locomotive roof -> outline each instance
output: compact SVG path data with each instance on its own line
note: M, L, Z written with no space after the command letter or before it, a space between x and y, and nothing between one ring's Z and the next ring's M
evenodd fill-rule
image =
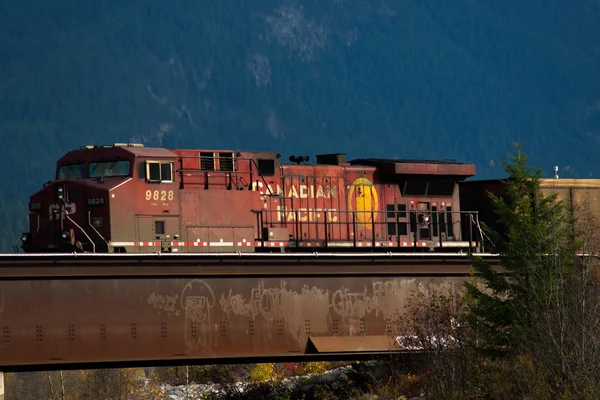
M173 157L177 155L172 151L164 148L152 147L126 147L127 151L128 151L137 156L150 157Z
M70 151L60 158L59 163L63 162L82 162L89 159L91 157L107 157L123 155L127 153L142 157L159 157L170 158L175 157L175 154L171 151L164 148L135 146L131 145L112 145L108 146L83 146L79 149Z
M352 159L347 165L376 167L382 174L395 175L426 175L451 176L463 179L475 175L475 165L446 159L438 160L416 159L393 159L371 158ZM140 157L175 158L181 150L172 150L161 147L146 147L140 144L122 143L116 143L112 145L92 146L83 146L78 150L68 152L59 160L59 164L78 162L83 162L91 157L106 157L123 156L128 153ZM331 155L317 155L317 164L343 164L343 157L338 154ZM332 157L337 159L332 163Z
M392 175L428 175L451 176L456 177L460 179L464 179L468 177L475 176L476 172L475 165L457 162L453 160L422 160L365 158L350 161L350 165L367 165L377 167L382 173Z
M349 162L352 164L373 163L374 162L383 163L402 163L425 164L455 164L468 165L454 160L449 160L445 159L441 160L414 159L393 159L371 158L365 158L361 159L356 159Z

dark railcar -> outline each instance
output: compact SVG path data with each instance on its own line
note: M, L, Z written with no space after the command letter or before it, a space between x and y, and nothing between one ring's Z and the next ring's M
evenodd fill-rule
M558 200L562 200L566 206L572 207L577 214L585 212L596 217L600 214L600 180L594 179L541 179L539 189L535 196L556 194ZM503 180L493 179L494 180L465 181L459 183L460 189L460 200L463 208L476 212L479 221L483 222L496 232L502 232L502 227L498 222L498 217L490 200L489 193L502 198L506 192Z

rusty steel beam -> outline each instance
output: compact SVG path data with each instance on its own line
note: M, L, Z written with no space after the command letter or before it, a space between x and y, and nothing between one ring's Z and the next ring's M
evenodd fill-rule
M106 255L0 256L0 371L82 367L108 364L147 365L191 363L255 361L270 358L283 360L301 356L340 358L349 354L356 356L393 350L398 318L402 315L409 295L420 284L456 288L470 274L470 261L466 256L453 255L369 253L344 256L330 254L214 255ZM497 257L488 255L490 262L497 263Z
M190 276L197 275L210 276L297 275L301 276L318 275L396 275L400 274L433 275L461 275L470 273L471 260L464 254L424 253L393 253L305 253L299 254L277 253L268 254L248 253L233 254L229 253L185 254L159 253L137 254L0 254L0 279L21 278L67 277L156 276ZM493 265L498 265L498 257L493 254L480 254L479 256L490 261Z

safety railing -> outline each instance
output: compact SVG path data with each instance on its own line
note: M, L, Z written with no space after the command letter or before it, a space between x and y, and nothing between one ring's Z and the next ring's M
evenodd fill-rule
M289 240L297 243L308 242L320 242L325 246L333 246L342 243L363 247L365 241L376 247L379 242L385 242L389 245L404 247L412 245L417 246L424 242L437 247L451 247L468 242L468 247L479 247L482 243L483 233L480 229L477 212L465 211L422 211L410 210L402 213L386 211L366 211L323 209L280 209L255 210L260 240L270 240L265 232L272 228L286 228L289 233Z
M250 189L261 184L266 194L273 194L258 166L256 160L252 158L237 157L233 158L223 157L191 156L179 156L179 167L175 172L180 175L180 188L185 189L185 184L202 185L205 189L222 187L229 190L233 190ZM185 168L185 160L198 160L200 168Z

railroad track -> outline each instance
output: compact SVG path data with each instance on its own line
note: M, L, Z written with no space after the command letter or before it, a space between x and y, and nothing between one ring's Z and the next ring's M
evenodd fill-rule
M0 254L0 279L13 279L17 278L144 276L149 277L204 276L255 276L259 275L282 276L355 276L414 275L459 276L471 273L471 260L466 254L424 253L394 253L390 252L372 253L323 253L316 252L296 254L282 253L215 253L193 254L154 253L138 254L91 254L87 253L47 254ZM493 265L498 265L500 259L494 254L477 254Z

